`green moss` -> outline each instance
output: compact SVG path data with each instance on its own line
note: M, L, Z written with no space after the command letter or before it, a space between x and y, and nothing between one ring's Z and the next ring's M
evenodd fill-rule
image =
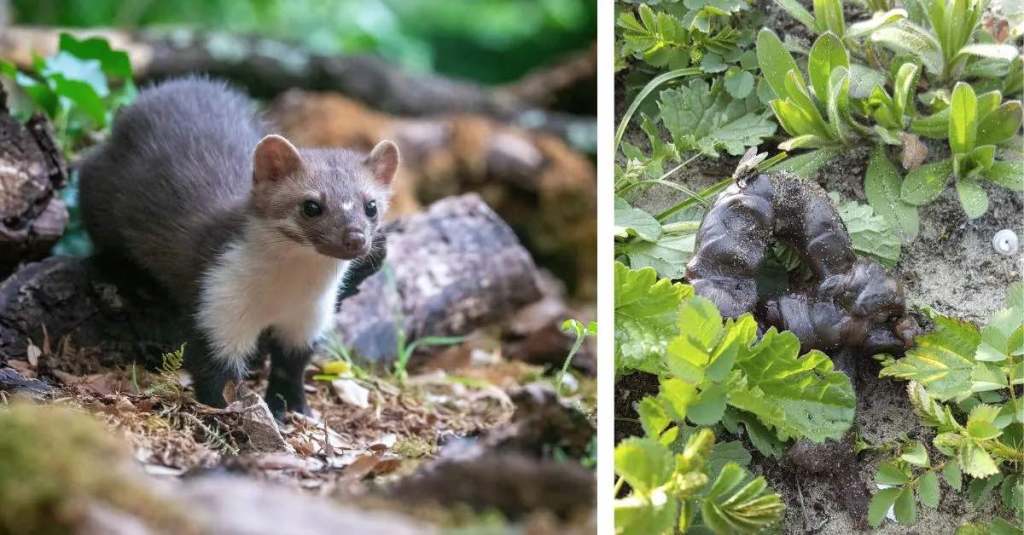
M0 534L60 534L73 532L81 522L91 504L98 504L127 513L155 526L177 526L176 531L189 524L175 508L166 504L146 488L144 476L131 474L129 452L106 427L84 413L61 407L16 404L0 410Z

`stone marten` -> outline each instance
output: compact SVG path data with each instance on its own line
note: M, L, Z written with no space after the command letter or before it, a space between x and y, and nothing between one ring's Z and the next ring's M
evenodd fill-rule
M99 254L127 260L149 274L192 316L194 329L185 345L185 368L191 373L198 401L218 408L225 405L223 390L228 381L240 382L252 357L266 349L272 359L266 402L279 418L287 411L308 412L303 386L303 372L311 356L314 341L331 325L338 295L352 292L342 284L354 265L362 265L363 276L379 264L383 234L380 227L400 158L396 144L382 140L368 155L342 149L298 149L282 136L268 134L251 100L222 83L202 78L187 78L164 82L140 92L135 102L119 112L108 140L88 154L80 167L80 202L84 224Z

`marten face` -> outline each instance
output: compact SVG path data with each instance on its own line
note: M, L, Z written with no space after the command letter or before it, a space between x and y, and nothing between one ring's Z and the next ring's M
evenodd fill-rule
M285 239L309 247L326 256L348 260L363 256L368 253L390 199L390 184L397 170L399 158L397 147L391 141L381 141L368 156L341 149L297 149L281 136L267 136L258 144L254 153L251 208Z

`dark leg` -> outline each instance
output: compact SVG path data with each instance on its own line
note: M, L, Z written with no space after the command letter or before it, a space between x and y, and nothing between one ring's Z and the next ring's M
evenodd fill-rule
M191 374L196 398L199 402L212 407L223 408L226 404L223 392L228 381L234 381L237 385L242 379L238 374L238 370L224 366L214 358L204 336L196 334L190 337L185 347L184 358L184 367Z
M311 414L306 402L304 390L304 371L312 355L312 347L301 347L297 348L280 341L278 337L271 334L267 344L270 351L271 359L269 382L265 399L274 416L279 419L283 419L286 412L290 411Z

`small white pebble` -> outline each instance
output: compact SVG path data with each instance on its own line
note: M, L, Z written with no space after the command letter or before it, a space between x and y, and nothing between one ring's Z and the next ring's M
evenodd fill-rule
M1016 254L1019 250L1019 240L1017 235L1012 229L1004 229L997 232L992 239L992 243L995 250L1002 255L1011 256Z

